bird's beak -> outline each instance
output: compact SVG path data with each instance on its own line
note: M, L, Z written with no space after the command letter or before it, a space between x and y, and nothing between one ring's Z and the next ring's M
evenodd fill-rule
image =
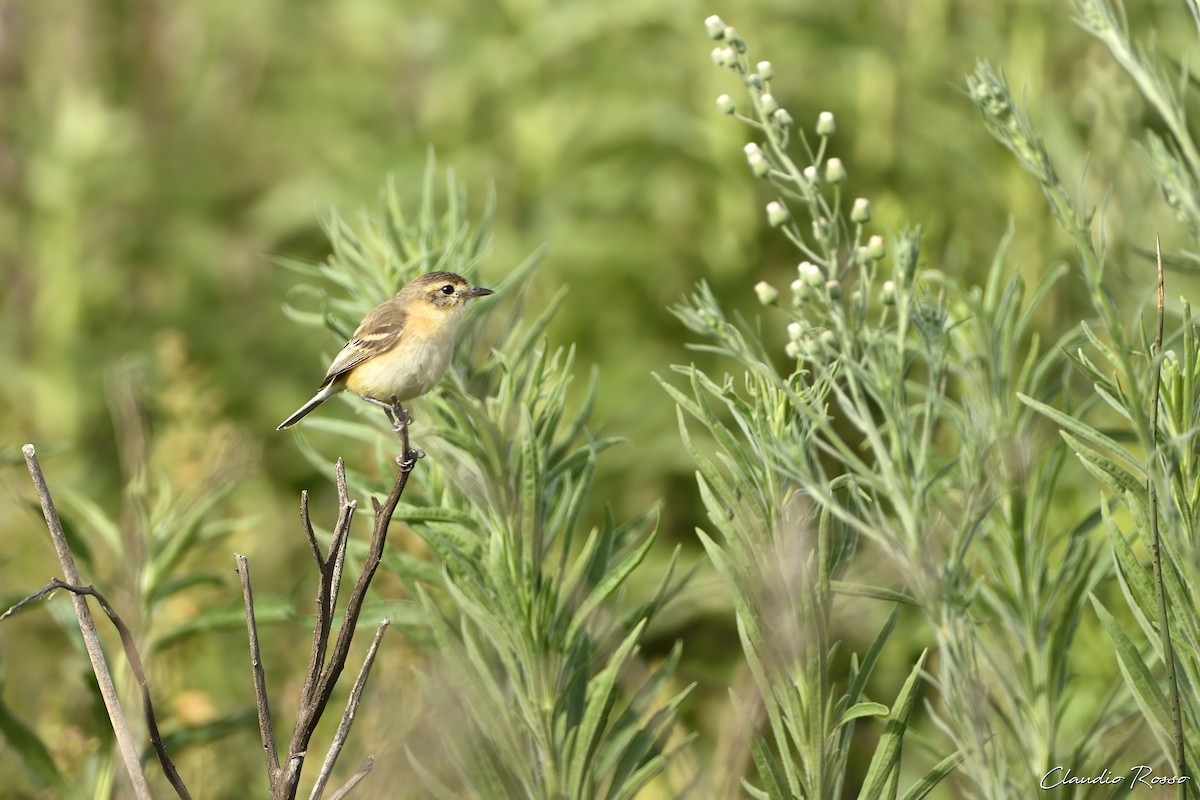
M477 287L473 287L466 292L464 296L470 298L486 296L494 294L493 290L487 288Z

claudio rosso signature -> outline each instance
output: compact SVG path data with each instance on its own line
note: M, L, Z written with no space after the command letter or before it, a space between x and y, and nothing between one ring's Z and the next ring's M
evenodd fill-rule
M1074 776L1070 768L1056 766L1043 776L1040 783L1040 788L1046 790L1065 785L1113 785L1128 783L1131 791L1138 787L1156 788L1184 784L1191 778L1186 775L1154 775L1152 767L1143 765L1131 767L1126 774L1115 773L1105 768L1099 775L1089 776Z

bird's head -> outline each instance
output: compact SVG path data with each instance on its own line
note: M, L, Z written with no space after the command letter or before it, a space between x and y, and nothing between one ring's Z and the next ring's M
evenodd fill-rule
M490 295L494 293L491 289L473 286L462 276L456 273L440 271L425 274L414 279L404 286L398 296L408 304L418 304L429 311L442 312L461 311L469 301L475 298Z

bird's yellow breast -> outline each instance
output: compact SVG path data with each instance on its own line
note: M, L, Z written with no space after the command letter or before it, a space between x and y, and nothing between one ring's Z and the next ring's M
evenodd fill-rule
M404 402L429 392L445 374L454 351L459 315L453 312L435 312L410 314L406 318L403 330L396 345L388 351L372 357L350 370L345 379L345 387L356 394L387 402L394 396Z

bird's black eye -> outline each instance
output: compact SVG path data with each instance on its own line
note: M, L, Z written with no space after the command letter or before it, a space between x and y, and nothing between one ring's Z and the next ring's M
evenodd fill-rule
M440 290L443 294L448 296L453 294L455 290L453 285L447 284L442 286Z

